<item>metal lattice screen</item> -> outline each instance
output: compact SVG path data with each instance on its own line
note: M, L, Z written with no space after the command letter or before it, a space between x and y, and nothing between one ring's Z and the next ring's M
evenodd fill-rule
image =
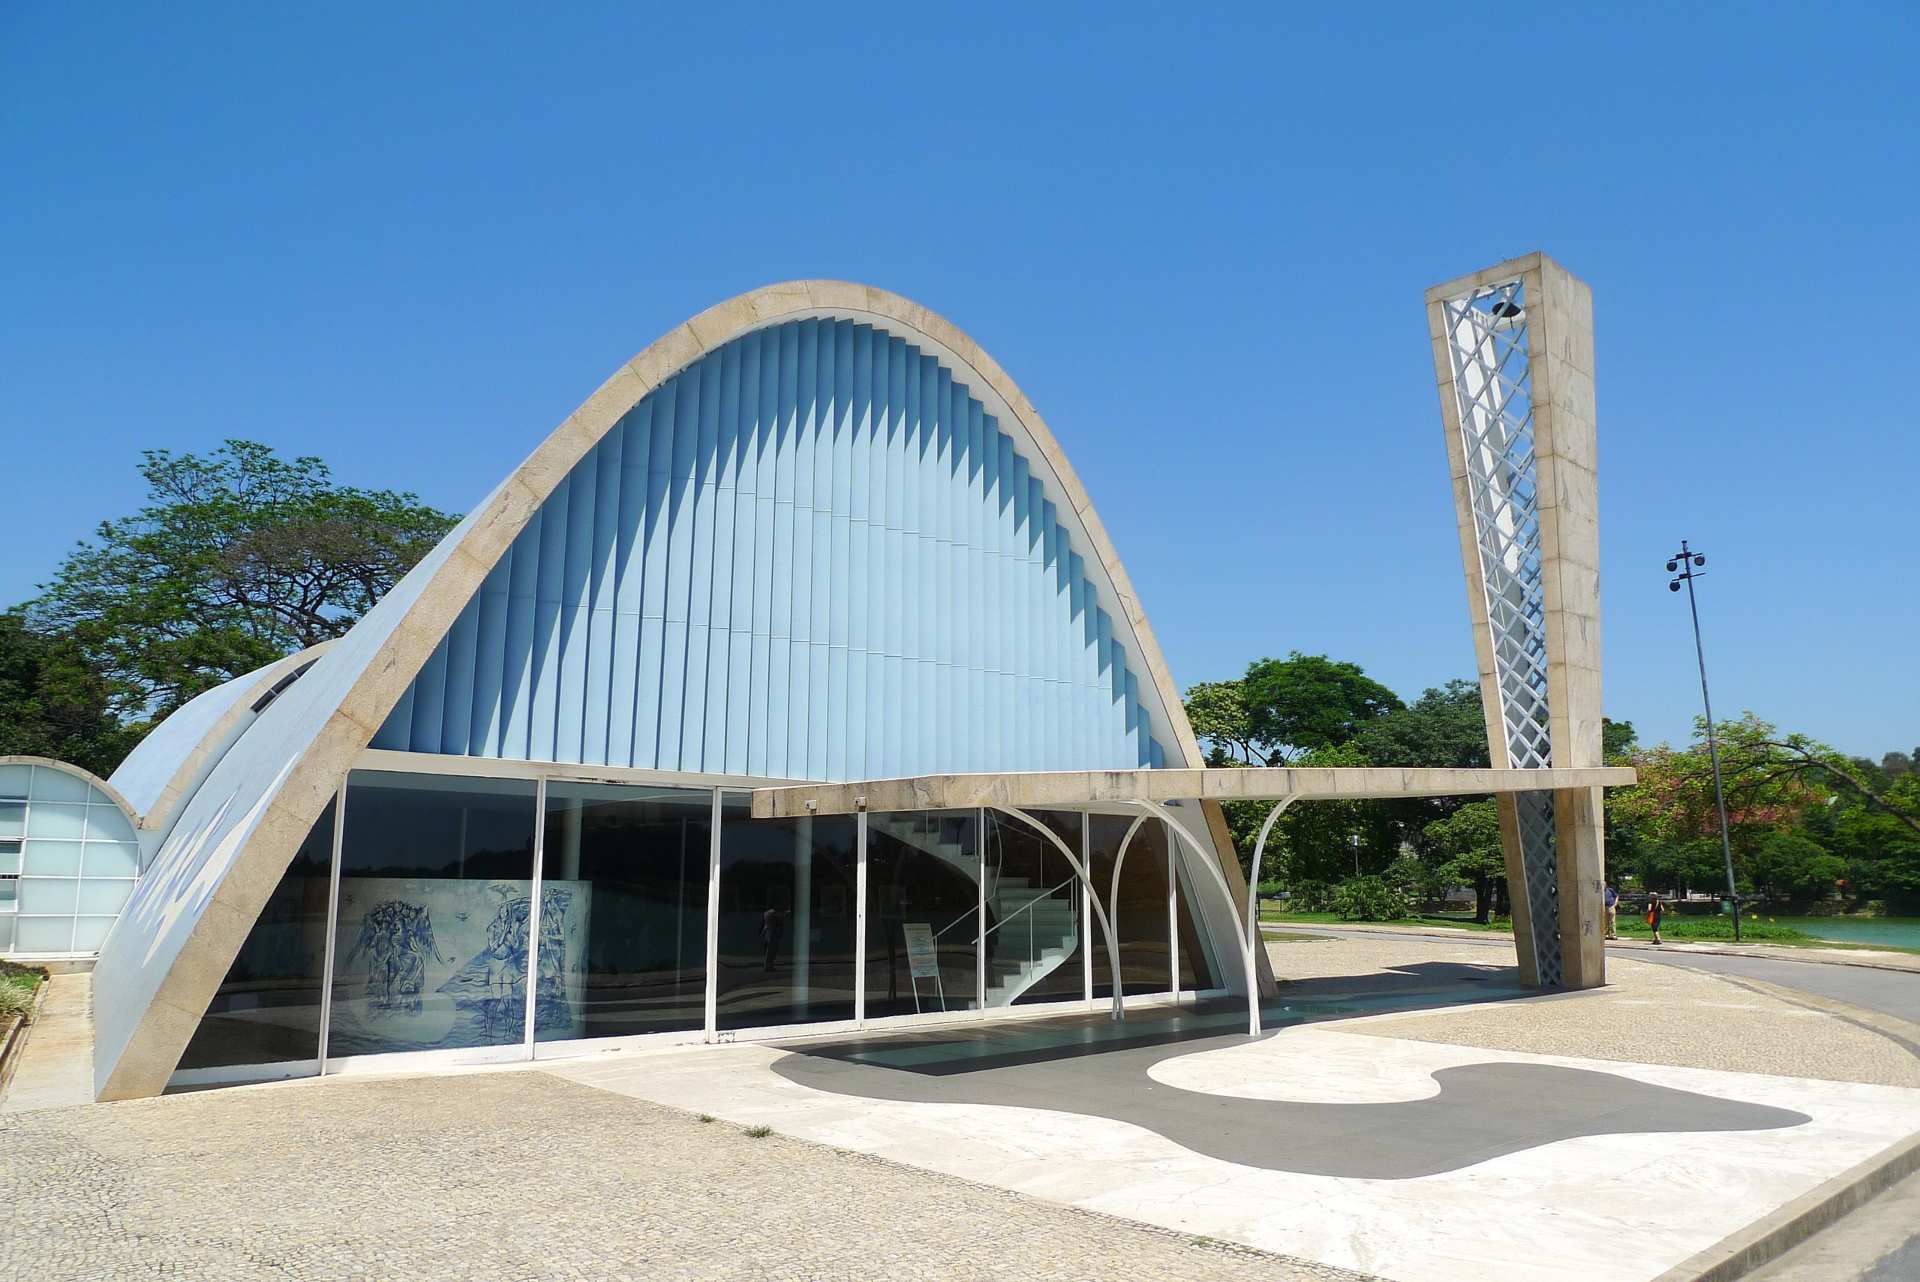
M1511 768L1543 768L1551 765L1544 593L1525 291L1521 279L1486 286L1443 305L1500 705L1501 720ZM1548 792L1517 796L1525 885L1540 983L1557 985L1561 979L1553 800Z

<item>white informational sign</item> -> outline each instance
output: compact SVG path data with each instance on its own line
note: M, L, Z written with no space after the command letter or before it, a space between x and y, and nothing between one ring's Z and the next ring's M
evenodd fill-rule
M939 978L938 960L934 938L930 925L925 923L902 923L911 979Z

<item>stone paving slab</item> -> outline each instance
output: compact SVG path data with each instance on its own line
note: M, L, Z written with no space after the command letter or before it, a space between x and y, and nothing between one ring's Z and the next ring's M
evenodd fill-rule
M1168 1232L778 1135L753 1139L740 1128L529 1071L390 1079L330 1079L0 1117L0 1192L10 1213L0 1230L0 1277L13 1282L93 1282L98 1279L364 1279L544 1282L549 1279L694 1280L932 1279L1093 1279L1366 1282L1365 1275Z
M1380 1015L1340 1022L1342 1031L1499 1050L1920 1088L1920 1027L1878 1012L1861 1010L1758 983L1615 956L1609 958L1610 985L1604 989L1440 1011ZM1271 941L1266 946L1276 974L1306 987L1328 978L1447 964L1479 968L1490 976L1511 974L1511 963L1482 944L1382 935Z
M1203 1036L1189 1047L1104 1045L1105 1016L1094 1013L1086 1035L1060 1029L1063 1047L1102 1042L1096 1058L969 1056L963 1044L940 1062L927 1062L927 1037L969 1042L980 1025L938 1033L843 1035L787 1045L747 1044L616 1053L553 1064L545 1070L599 1087L1011 1189L1049 1200L1410 1282L1646 1282L1920 1132L1920 1091L1898 1087L1493 1050L1348 1032L1352 1020L1290 1026L1258 1040ZM1495 1071L1574 1070L1620 1098L1603 1133L1552 1134L1551 1122L1580 1102L1555 1089L1517 1088L1477 1102L1456 1091L1438 1118L1421 1101L1445 1102L1456 1078ZM1327 1135L1301 1133L1298 1121L1337 1123L1341 1111L1353 1116L1351 1148L1373 1168L1387 1138L1405 1148L1407 1121L1448 1129L1461 1156L1422 1174L1365 1175L1356 1164L1328 1161ZM1643 1103L1650 1088L1711 1099L1680 1133L1658 1133ZM1732 1106L1794 1112L1797 1118L1720 1117ZM1493 1142L1520 1123L1531 1129L1522 1147ZM1558 1004L1553 998L1500 1002L1500 1010ZM1084 1097L1126 1091L1131 1104ZM1747 1013L1719 1013L1737 1027Z

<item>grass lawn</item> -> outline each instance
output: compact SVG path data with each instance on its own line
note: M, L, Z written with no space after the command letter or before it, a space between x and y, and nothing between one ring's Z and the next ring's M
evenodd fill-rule
M40 969L21 966L11 962L0 961L0 1027L7 1026L15 1015L23 1015L31 1009L34 994L46 975Z
M1470 916L1450 914L1415 914L1389 922L1366 923L1346 920L1331 912L1288 912L1263 904L1260 921L1269 925L1380 925L1419 929L1446 928L1473 931L1511 933L1511 920L1501 917L1488 924L1477 924ZM1856 944L1813 937L1793 927L1769 921L1765 914L1742 917L1742 941L1786 946L1895 951L1920 954L1920 949L1883 944ZM1731 918L1723 916L1689 916L1669 914L1662 921L1662 940L1677 942L1733 942ZM1624 911L1618 917L1618 933L1625 939L1651 940L1651 931L1640 914Z
M1261 921L1268 924L1333 925L1364 924L1380 924L1412 928L1448 928L1465 930L1511 932L1511 922L1505 918L1497 918L1489 924L1477 924L1470 915L1440 914L1417 914L1383 923L1364 923L1350 922L1331 912L1287 912L1264 904L1261 911Z

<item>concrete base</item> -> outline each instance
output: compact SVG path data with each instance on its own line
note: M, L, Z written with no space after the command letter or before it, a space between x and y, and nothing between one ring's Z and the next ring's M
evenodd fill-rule
M0 1100L0 1114L91 1103L93 1033L90 1016L91 975L86 973L55 974L46 985L37 1016L19 1050L20 1059L4 1098Z

